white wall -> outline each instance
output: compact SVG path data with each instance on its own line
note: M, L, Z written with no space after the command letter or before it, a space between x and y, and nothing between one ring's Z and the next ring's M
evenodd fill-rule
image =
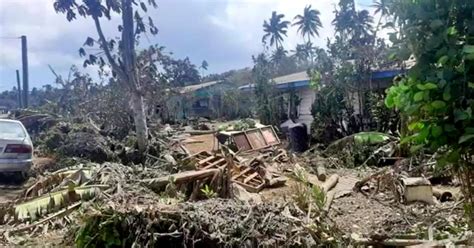
M301 88L297 90L297 94L298 96L301 100L300 104L298 106L298 119L295 121L306 124L308 133L309 135L312 121L313 121L313 117L311 114L311 107L315 99L315 91L308 87L304 87L306 88Z

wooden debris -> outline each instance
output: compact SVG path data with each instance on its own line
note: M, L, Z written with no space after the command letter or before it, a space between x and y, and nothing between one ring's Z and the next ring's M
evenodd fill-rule
M220 174L222 172L218 169L206 169L208 170L192 171L187 171L170 175L157 178L147 179L141 180L142 184L156 192L161 192L165 188L168 183L172 182L178 185L188 183L207 178L210 179L216 175Z
M221 142L225 140L231 140L236 146L238 151L253 151L262 149L270 147L276 145L280 144L280 141L274 130L272 126L265 126L258 128L250 129L243 131L223 131L218 134L218 140Z
M327 176L326 174L326 170L324 166L322 165L318 165L316 168L317 175L319 180L321 181L325 181Z
M240 185L250 192L258 192L263 189L264 185L265 187L265 182L261 175L258 173L256 169L249 167L246 168L236 175L232 177L232 181Z
M331 206L336 193L336 191L334 190L330 191L326 194L326 202L323 209L326 213L327 212L329 211Z
M389 171L389 168L384 168L373 174L366 177L359 181L354 185L353 190L356 192L360 192L362 187L363 186L369 182L371 180L379 177L384 175L385 174Z
M339 179L339 176L336 174L332 174L321 186L321 188L326 192L327 192L334 187L337 183Z
M227 164L226 159L221 155L217 155L219 154L214 155L210 153L207 151L203 151L188 157L183 161L185 162L189 162L193 161L197 170L218 169L223 169L225 168Z

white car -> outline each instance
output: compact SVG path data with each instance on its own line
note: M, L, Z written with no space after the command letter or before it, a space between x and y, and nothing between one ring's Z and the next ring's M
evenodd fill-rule
M30 137L22 123L16 120L0 119L0 173L12 173L10 172L19 173L24 179L32 164L33 149L33 145Z

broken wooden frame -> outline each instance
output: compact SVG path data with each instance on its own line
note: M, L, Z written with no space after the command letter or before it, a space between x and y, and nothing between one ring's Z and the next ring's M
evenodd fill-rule
M237 174L232 177L232 181L240 185L250 192L258 192L263 189L265 185L265 181L256 169L249 167L243 167L241 171Z
M184 162L189 162L194 163L196 170L217 169L223 169L225 168L227 164L226 159L223 155L217 154L213 154L207 151L202 151L200 152L192 155L184 159ZM239 162L235 157L234 159L234 163L238 165Z
M265 181L258 171L252 167L241 165L239 161L235 157L231 167L232 181L240 185L250 192L259 192L265 185ZM201 170L218 169L222 170L227 167L228 163L225 157L221 155L217 154L212 154L206 151L202 151L187 158L184 160L191 161L195 164L196 170Z
M244 152L249 151L253 151L258 150L280 144L280 141L275 131L272 126L263 126L265 127L256 128L243 131L235 132L221 132L217 135L221 136L228 136L224 139L231 139L235 145L238 150ZM225 140L222 138L218 138L219 141Z

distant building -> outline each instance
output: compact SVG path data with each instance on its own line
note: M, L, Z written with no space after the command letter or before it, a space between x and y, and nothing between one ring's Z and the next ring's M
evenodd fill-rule
M297 95L300 100L296 113L297 118L293 121L306 124L309 134L313 117L311 113L311 108L316 96L315 90L310 87L310 78L306 71L305 71L295 73L274 78L273 80L275 87L285 93L292 91ZM363 89L382 90L390 86L394 77L402 72L401 70L381 70L379 71L374 71L371 76L371 80L362 86ZM354 92L351 97L355 114L361 114L361 108L358 93ZM243 91L251 91L255 88L255 84L247 84L238 88ZM290 109L287 110L290 114Z
M221 81L212 81L194 85L185 86L179 90L179 95L172 99L172 104L174 108L175 112L175 118L179 120L180 119L184 119L196 117L202 117L209 118L213 117L214 111L211 106L216 106L220 100L220 95L217 95L216 92L220 92L224 81L220 80Z

